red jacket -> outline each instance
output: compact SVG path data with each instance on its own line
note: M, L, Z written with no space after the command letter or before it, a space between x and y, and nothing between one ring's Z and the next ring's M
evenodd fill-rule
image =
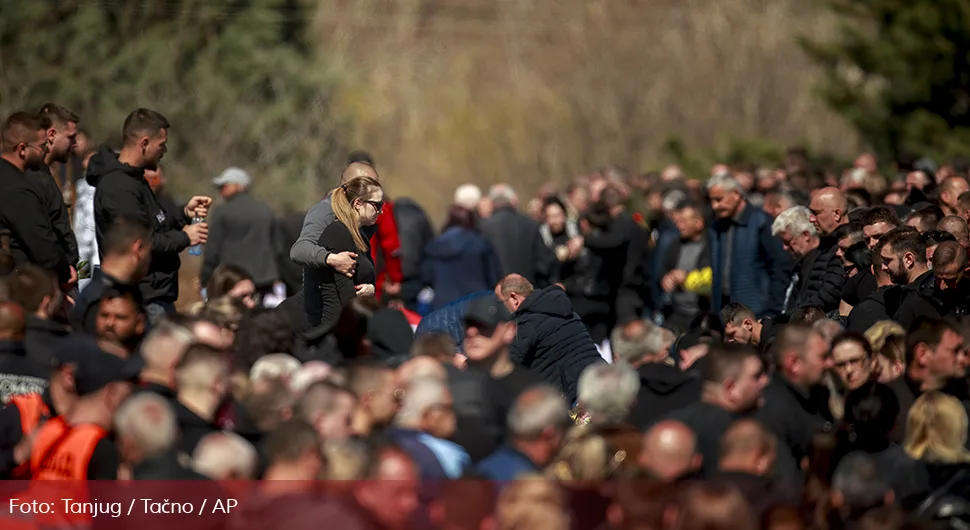
M378 297L382 296L384 283L388 280L393 283L401 283L403 279L401 261L398 252L400 245L397 224L394 215L392 202L386 201L382 213L378 216L376 224L377 229L370 241L370 247L373 261L377 270L375 289Z

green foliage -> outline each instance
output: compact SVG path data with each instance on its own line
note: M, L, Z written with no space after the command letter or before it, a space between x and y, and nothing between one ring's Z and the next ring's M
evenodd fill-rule
M857 130L863 139L884 159L903 151L917 152L943 159L965 153L970 145L970 3L966 0L820 0L838 17L837 35L830 40L800 39L803 49L825 69L825 78L818 89L825 102L845 117Z
M63 104L82 116L82 126L92 131L95 140L119 145L121 125L128 112L141 106L160 110L172 123L166 166L171 179L182 192L209 192L208 181L230 164L246 168L254 177L257 192L278 202L308 203L330 185L320 178L335 175L347 150L339 139L346 137L348 125L334 108L336 77L311 49L317 48L306 40L304 23L311 14L314 3L301 4L299 0L235 0L221 3L208 0L142 0L135 2L96 2L76 0L61 2L17 2L0 17L0 109L6 114L18 108L34 108L49 100Z
M783 144L767 139L745 138L728 135L724 135L718 140L716 148L709 150L688 151L681 138L674 136L668 137L664 143L663 150L665 155L680 166L688 176L705 178L709 176L711 168L716 164L721 163L732 165L739 164L752 164L763 167L775 167L782 163L786 148Z

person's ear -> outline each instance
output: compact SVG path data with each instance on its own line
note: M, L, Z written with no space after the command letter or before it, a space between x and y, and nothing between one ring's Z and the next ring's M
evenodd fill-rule
M702 466L703 462L703 454L695 452L695 454L691 457L690 464L690 472L696 472L700 470Z
M52 296L44 296L40 304L39 309L42 313L49 316L51 307L52 300Z
M136 318L137 322L135 327L136 335L142 335L145 330L146 321L144 313L138 313Z
M928 359L932 352L926 343L921 342L916 345L914 349L915 359L917 363L921 365L925 365L928 361Z
M754 324L753 320L749 318L745 318L742 323L743 326L749 331L753 331Z
M150 144L151 139L147 136L142 136L139 141L138 144L144 152L147 148Z

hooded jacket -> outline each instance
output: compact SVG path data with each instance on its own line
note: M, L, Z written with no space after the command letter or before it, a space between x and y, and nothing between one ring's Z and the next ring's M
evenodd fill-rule
M485 237L473 231L459 227L453 227L448 229L425 248L422 275L425 283L432 286L435 293L434 309L438 309L465 296L479 291L492 290L500 279L500 264L493 247Z
M931 270L922 275L910 284L902 288L903 292L902 302L892 318L906 329L919 317L941 318L953 315L965 314L968 310L968 294L966 284L962 284L955 289L941 290L937 288L935 276Z
M683 371L675 366L662 363L648 363L637 368L641 384L636 401L631 411L630 418L632 424L643 431L662 418L670 411L682 408L700 399L702 384L699 374L696 370Z
M190 245L189 236L181 230L189 221L183 211L166 213L157 200L144 177L144 170L120 162L115 154L104 145L92 157L89 163L86 179L89 184L96 188L94 199L94 211L99 252L103 255L105 234L117 216L124 215L142 220L152 228L153 236L151 259L148 274L139 282L139 289L146 303L159 302L174 303L178 297L178 273L180 266L179 253Z
M580 317L575 313L565 292L556 285L533 291L521 304L514 316L517 327L516 338L509 348L512 360L530 369L547 383L561 390L570 404L576 399L579 376L587 366L605 361L600 355Z

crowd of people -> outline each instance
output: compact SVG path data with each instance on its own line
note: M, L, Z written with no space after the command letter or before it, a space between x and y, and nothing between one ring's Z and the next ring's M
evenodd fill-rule
M611 167L562 185L551 181L523 204L509 184L459 186L440 232L415 200L386 196L374 159L367 152L352 152L342 174L323 177L333 188L307 211L279 215L248 191L252 178L241 168L229 168L212 181L223 201L199 194L179 204L167 194L161 163L172 127L160 112L138 108L122 124L122 145L93 148L75 113L50 103L37 112L15 112L2 124L0 173L0 472L23 501L38 484L76 481L193 480L231 487L241 502L220 528L306 527L335 520L345 527L396 530L426 528L639 530L966 527L970 522L970 469L968 356L970 161L942 165L901 154L887 176L867 153L846 169L818 166L801 150L791 149L779 167L715 166L706 178L688 178L676 165L642 175ZM200 304L178 312L182 252L201 253ZM82 170L67 186L56 176L73 164ZM0 505L0 519L24 515ZM256 481L241 490L234 480Z

